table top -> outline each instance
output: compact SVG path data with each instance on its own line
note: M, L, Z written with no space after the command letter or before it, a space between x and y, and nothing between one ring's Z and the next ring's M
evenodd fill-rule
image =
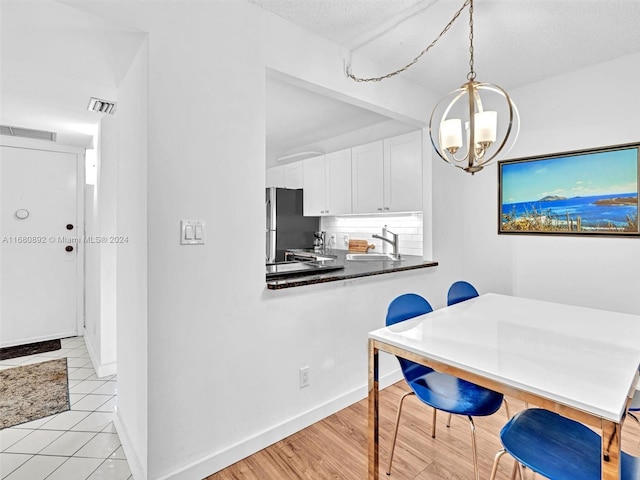
M614 422L619 422L625 412L627 396L631 387L635 385L640 364L640 316L496 294L487 294L387 327L368 333L370 338L498 382L513 388L535 394Z

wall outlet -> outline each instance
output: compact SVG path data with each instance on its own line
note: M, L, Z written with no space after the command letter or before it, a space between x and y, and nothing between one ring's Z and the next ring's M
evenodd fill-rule
M345 248L346 247L348 247L350 238L349 234L344 234L343 239Z
M329 246L333 248L334 247L336 246L336 242L337 242L336 238L336 234L331 234L330 237Z
M309 386L310 382L310 367L307 366L305 367L300 368L299 373L299 387L302 388Z

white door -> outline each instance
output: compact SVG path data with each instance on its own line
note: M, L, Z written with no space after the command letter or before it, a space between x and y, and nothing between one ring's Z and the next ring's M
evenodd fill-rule
M77 210L77 178L78 158L76 154L0 146L0 346L9 346L68 336L77 335L78 265L78 244L79 228Z

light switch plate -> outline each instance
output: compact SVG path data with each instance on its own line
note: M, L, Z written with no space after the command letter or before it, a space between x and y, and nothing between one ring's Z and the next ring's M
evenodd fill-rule
M181 226L180 233L181 237L180 243L183 245L201 245L205 244L205 222L197 220L181 220Z

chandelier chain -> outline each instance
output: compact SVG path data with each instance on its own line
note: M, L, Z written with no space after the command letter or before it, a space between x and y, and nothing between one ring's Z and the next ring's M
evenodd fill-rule
M437 37L410 62L403 67L397 70L382 76L367 78L361 78L356 76L349 70L347 74L348 77L357 82L378 82L402 73L418 62L424 54L426 54L439 40L451 27L466 7L470 5L470 12L471 16L470 23L471 31L470 36L471 44L470 49L471 57L470 62L471 70L468 75L475 78L475 73L473 69L473 21L472 16L473 4L473 0L465 0L465 1L461 8L455 13L453 17Z
M470 58L469 62L470 70L466 78L471 81L474 81L476 77L476 73L474 69L474 47L473 43L474 37L474 33L473 26L474 28L473 17L473 0L470 0L469 9L469 25L470 31L469 36L470 44L469 48Z

